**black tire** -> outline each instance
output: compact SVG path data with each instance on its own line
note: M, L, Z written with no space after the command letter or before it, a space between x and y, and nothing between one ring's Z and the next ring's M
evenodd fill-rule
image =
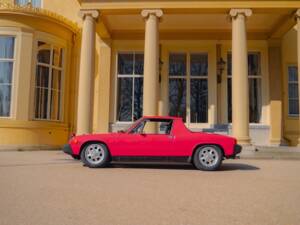
M74 160L80 160L80 155L71 155Z
M94 143L88 143L81 152L80 157L84 165L89 167L90 168L102 168L107 166L110 157L109 152L107 148L104 144L96 142L92 142ZM99 152L99 153L94 156L89 155L89 153L93 151L93 150Z
M196 149L196 151L193 157L193 163L196 168L200 170L207 171L214 171L219 169L222 163L223 158L223 154L221 149L217 146L213 145L205 145Z

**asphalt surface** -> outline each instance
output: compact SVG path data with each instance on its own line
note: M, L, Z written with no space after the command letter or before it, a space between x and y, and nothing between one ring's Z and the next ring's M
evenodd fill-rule
M191 165L116 165L103 169L90 169L60 152L42 151L40 152L0 152L0 225L94 225L217 225L221 224L232 225L238 224L247 225L300 225L300 161L276 160L226 160L219 172L204 172L195 170Z

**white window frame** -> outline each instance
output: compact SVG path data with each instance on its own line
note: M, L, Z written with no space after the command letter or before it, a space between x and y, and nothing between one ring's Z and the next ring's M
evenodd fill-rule
M0 84L1 85L10 85L11 89L10 103L9 116L1 116L0 114L0 118L5 119L9 119L13 118L14 113L13 112L13 105L15 100L14 97L14 89L15 77L15 73L17 49L17 36L16 34L12 34L5 32L0 32L0 36L13 37L14 39L14 47L13 58L9 59L5 58L0 58L0 62L11 62L13 63L11 79L12 80L10 84Z
M263 79L262 62L262 52L258 50L258 51L253 50L247 52L247 61L248 59L249 54L259 54L260 56L260 73L259 75L255 75L247 74L248 76L248 81L251 79L260 79L261 86L261 90L260 91L262 95L263 83ZM227 77L227 84L230 78L232 83L232 71L233 65L232 60L232 51L227 51L226 59L228 59L228 54L230 54L231 56L231 74L228 74L226 69ZM260 124L262 120L262 105L263 97L261 94L260 98L260 102L261 112L260 121L257 123L249 122L252 124ZM228 118L229 113L228 110L228 105L227 106L227 120ZM228 94L228 85L227 87L227 96ZM226 100L227 101L228 97ZM226 103L228 104L228 102ZM230 123L232 123L231 121ZM248 74L248 71L247 72ZM228 122L229 124L229 121Z
M210 81L209 76L209 68L210 64L209 59L209 51L170 51L168 54L168 66L171 53L172 54L185 54L186 56L186 74L185 76L179 75L174 75L170 76L169 73L169 69L167 70L168 80L168 85L171 78L172 79L185 79L186 83L186 118L185 124L189 127L194 128L198 126L196 125L203 125L207 126L210 122L209 113L209 99L210 89L209 85ZM192 79L205 80L207 80L207 87L208 85L207 94L208 92L207 101L208 105L207 106L207 122L203 123L192 123L191 120L191 100L190 102L191 94L191 81ZM192 54L207 55L208 63L207 75L205 76L192 76L191 73L190 62L191 64L191 55L194 55Z
M293 98L291 99L289 95L289 88L290 84L298 84L298 91L299 93L299 77L298 77L297 81L289 81L289 68L292 67L296 67L298 69L297 66L296 64L291 64L287 66L287 92L288 90L287 95L287 103L288 107L287 112L288 110L288 116L291 117L298 117L300 112L297 114L291 114L290 111L290 100L298 100L299 103L299 96L300 92L299 94L298 92L298 98ZM298 72L298 71L297 69L297 74ZM299 75L299 74L296 75L300 76Z
M134 117L133 119L134 113L134 96L135 78L143 78L143 86L144 84L144 74L135 74L135 54L144 54L144 52L142 51L138 51L132 50L134 51L117 51L116 54L116 97L116 101L115 119L116 123L121 124L132 124L134 121ZM132 78L133 80L132 86L133 84L132 91L132 106L131 121L122 121L118 120L118 114L117 116L119 109L118 110L119 105L118 99L119 94L118 85L119 78ZM119 54L132 54L133 56L133 74L119 74L118 71Z
M34 89L34 93L33 116L33 120L40 121L61 122L64 120L63 115L64 110L63 108L64 102L63 98L64 96L65 66L66 50L66 46L63 45L54 41L47 39L40 38L35 41L35 48L36 50L34 55L36 61L34 69L34 84L33 82ZM36 118L35 112L36 110L36 89L41 87L36 86L36 70L39 65L42 66L49 68L49 75L48 92L47 113L47 119L40 118ZM50 118L51 112L50 102L51 98L51 93L52 87L51 89L52 77L52 71L53 69L61 71L61 80L60 101L60 106L59 119L52 119ZM38 42L46 42L44 43L51 45L50 60L49 64L45 63L40 63L37 58L38 52ZM53 52L54 46L59 47L63 49L62 64L62 68L52 65L53 61Z

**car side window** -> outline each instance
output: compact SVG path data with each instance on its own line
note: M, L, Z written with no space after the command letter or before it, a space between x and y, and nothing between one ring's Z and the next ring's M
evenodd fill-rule
M131 132L131 133L150 134L163 134L168 135L171 133L172 125L173 120L161 119L148 119L143 121L134 128Z

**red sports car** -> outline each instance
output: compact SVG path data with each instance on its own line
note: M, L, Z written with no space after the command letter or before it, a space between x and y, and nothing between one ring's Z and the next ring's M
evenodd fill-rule
M117 133L99 134L89 134L72 137L67 145L64 146L63 151L75 158L80 158L85 165L92 168L105 167L109 162L127 161L148 161L152 162L163 161L188 162L193 164L197 169L209 171L216 170L220 167L223 159L228 158L235 158L236 155L241 152L241 147L234 138L226 136L201 132L193 132L187 129L181 118L175 117L149 116L145 116L138 120L126 131L122 131Z

